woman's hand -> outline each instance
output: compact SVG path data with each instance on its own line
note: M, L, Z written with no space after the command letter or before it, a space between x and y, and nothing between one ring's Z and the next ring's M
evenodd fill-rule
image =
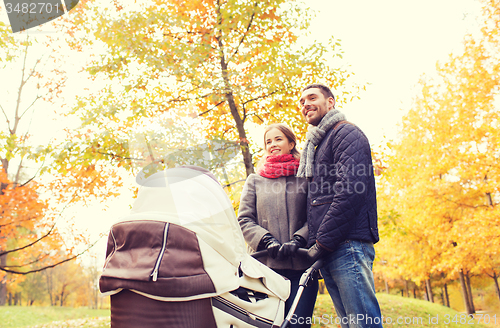
M278 253L281 247L281 243L274 237L269 233L268 233L264 235L259 243L259 249L266 249L268 253L269 256L274 259L278 256Z

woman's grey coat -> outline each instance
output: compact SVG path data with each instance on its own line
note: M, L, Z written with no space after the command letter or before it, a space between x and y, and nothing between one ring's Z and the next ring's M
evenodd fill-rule
M251 252L256 251L262 237L267 233L271 233L281 244L292 239L294 235L301 235L305 240L309 239L306 213L307 189L307 179L293 176L281 177L272 179L263 177L257 174L250 174L247 179L241 195L238 217L239 223ZM303 270L309 266L307 260L298 258L282 260L278 260L264 257L260 260L269 267L275 269L286 269Z

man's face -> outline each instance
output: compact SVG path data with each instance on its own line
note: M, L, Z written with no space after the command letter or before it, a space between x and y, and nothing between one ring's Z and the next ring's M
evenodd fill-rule
M305 118L306 122L312 125L317 126L328 111L335 107L335 101L331 96L326 100L319 88L311 88L304 91L303 92L300 99L301 113Z

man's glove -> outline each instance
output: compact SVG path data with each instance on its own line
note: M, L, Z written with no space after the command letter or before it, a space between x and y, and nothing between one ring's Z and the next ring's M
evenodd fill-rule
M277 257L279 249L280 249L281 245L279 241L269 233L268 233L264 235L259 243L259 249L266 249L268 253L269 256L274 259Z
M322 247L316 242L313 246L310 247L308 251L307 256L310 261L310 262L314 262L323 257L329 253L329 251Z
M285 243L280 247L278 255L278 258L286 258L292 256L294 256L298 249L305 246L307 242L302 236L298 235L294 235L293 237L294 238L289 241Z

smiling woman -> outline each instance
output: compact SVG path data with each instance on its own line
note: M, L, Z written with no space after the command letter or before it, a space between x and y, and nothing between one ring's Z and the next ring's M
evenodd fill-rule
M265 264L291 281L291 294L285 305L285 313L288 313L297 292L300 277L309 264L307 259L294 256L298 248L305 246L308 235L308 228L306 220L307 179L295 177L298 168L300 155L296 148L296 138L292 130L286 125L279 123L270 125L265 129L264 138L265 153L257 168L258 174L251 174L247 179L241 196L238 219L250 252L263 250L267 250L267 258L259 259ZM311 317L314 306L318 287L316 279L312 284L305 289L295 313L296 317ZM309 324L291 326L294 328L311 326Z
M300 154L297 148L297 140L295 135L291 129L287 125L280 123L275 123L266 127L263 134L264 136L264 152L263 156L257 165L257 170L261 173L266 170L266 165L269 169L273 164L270 163L276 160L273 155L290 155L287 160L300 161ZM283 160L280 156L279 161Z
M265 136L266 152L269 154L275 155L286 154L290 154L291 150L295 147L295 142L286 137L282 131L278 128L274 128L269 129Z

